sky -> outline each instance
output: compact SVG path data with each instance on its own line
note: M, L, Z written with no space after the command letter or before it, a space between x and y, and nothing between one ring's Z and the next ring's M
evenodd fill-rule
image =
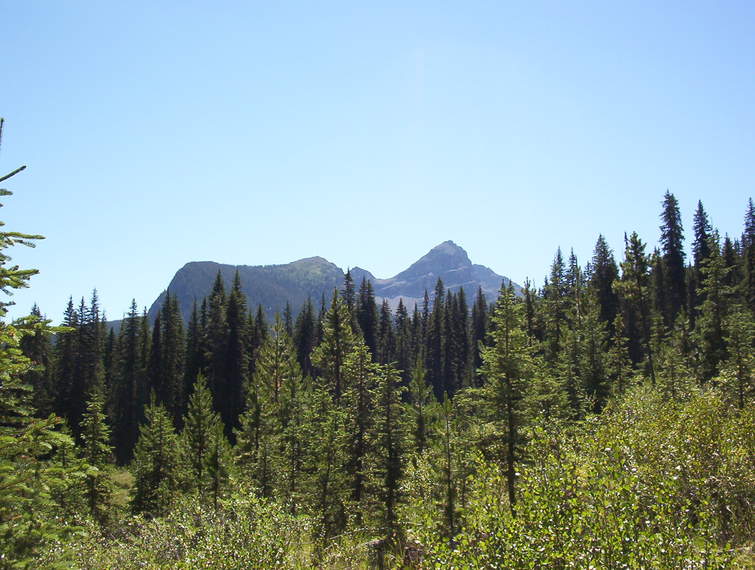
M678 198L689 246L694 208L700 199L719 231L738 237L755 178L755 12L752 2L473 2L213 2L152 0L124 2L0 1L0 116L5 118L0 165L3 174L24 163L29 169L3 184L16 195L5 199L1 217L8 230L45 234L37 248L12 250L13 263L40 269L30 288L15 294L15 316L26 313L34 302L57 323L69 298L89 297L95 287L110 318L121 318L133 299L148 307L182 265L195 259L249 265L285 263L318 254L343 268L359 265L379 277L392 277L437 244L450 239L465 248L471 259L521 283L528 277L540 285L558 246L586 263L601 232L620 258L624 233L636 230L652 249L658 243L661 201L667 188Z

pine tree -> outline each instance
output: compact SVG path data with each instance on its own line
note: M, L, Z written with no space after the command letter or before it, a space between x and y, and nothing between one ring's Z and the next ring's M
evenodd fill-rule
M663 263L667 294L667 303L664 320L667 327L671 327L678 313L684 306L686 295L684 254L683 243L684 238L680 212L676 198L667 190L664 196L660 242L663 249Z
M725 390L731 394L731 398L740 410L744 410L747 406L751 406L755 392L755 383L753 376L754 357L752 348L755 341L755 328L753 324L752 314L744 306L735 306L725 319L725 339L729 356L723 366L725 381Z
M444 395L449 393L444 371L445 357L445 288L440 277L436 284L432 311L428 318L426 327L425 366L427 371L428 381L433 387L437 399L442 399Z
M228 379L226 375L226 351L228 344L227 302L222 274L218 270L208 302L207 317L207 324L205 328L205 357L207 364L206 374L209 387L215 400L220 403L226 401L228 390Z
M635 363L645 358L647 365L646 370L653 383L655 382L655 369L652 350L650 343L650 335L651 329L649 264L645 251L645 245L634 231L626 242L625 253L625 259L621 264L622 274L620 280L615 283L616 292L620 295L624 319L630 341L630 355Z
M180 425L183 410L185 406L185 369L186 343L183 326L183 321L181 316L177 297L168 292L160 316L162 329L161 338L162 343L160 348L161 358L159 367L160 373L162 394L158 394L176 424Z
M54 390L55 403L54 410L59 416L66 418L70 416L73 405L73 390L76 372L76 364L78 353L78 335L73 333L79 328L79 315L74 306L72 298L69 298L64 314L62 325L66 334L61 334L54 348L54 355L55 369L54 376L56 383Z
M95 391L91 396L88 402L86 411L83 416L80 428L82 443L80 453L87 466L86 475L86 495L90 514L99 522L105 522L113 493L113 485L109 471L112 460L112 448L110 444L110 430L106 422L106 417L104 411L104 398L100 392Z
M61 538L66 531L55 517L56 504L51 488L69 479L72 475L69 470L50 458L50 449L73 445L70 437L55 430L60 421L52 416L46 419L34 419L30 387L23 381L33 364L21 351L20 340L26 336L56 332L47 322L33 315L10 322L5 321L11 301L0 299L0 438L0 544L0 558L5 567L30 567L34 565L32 557L45 541ZM16 245L33 246L42 236L0 230L0 290L8 296L14 290L28 286L28 282L37 270L11 265L11 259L6 250ZM1 183L26 168L22 167L0 178ZM10 191L0 188L0 196L10 196ZM3 122L0 118L0 139Z
M148 344L148 335L145 339L146 325L146 318L138 313L136 303L133 299L130 310L122 322L116 350L114 385L113 386L111 406L113 410L113 435L117 461L121 464L129 461L138 436L138 429L147 392L146 371L146 362L143 347Z
M395 322L395 338L396 352L395 359L398 367L405 381L409 378L414 357L414 344L412 328L412 322L402 298L400 298L396 313Z
M363 278L359 291L359 295L356 309L357 321L365 342L371 353L375 360L378 354L378 313L373 289L372 282Z
M726 314L726 298L729 292L725 284L727 272L721 255L716 235L709 240L710 254L702 270L703 274L702 291L704 298L697 321L697 332L700 351L700 368L701 380L705 382L711 379L718 373L720 364L726 357L726 348L724 338L724 321Z
M213 439L218 426L222 427L220 416L215 410L212 395L207 385L206 379L200 373L194 384L194 391L190 396L185 417L183 422L184 426L181 436L183 441L184 461L188 465L189 475L188 479L190 486L202 496L210 489L211 484L209 470Z
M401 412L403 389L400 385L401 378L397 370L388 364L378 368L375 408L375 445L374 450L377 461L374 472L377 479L376 485L383 512L382 522L389 535L397 529L396 509L400 498L400 486L403 475L406 444L406 435Z
M349 315L345 305L335 289L331 305L323 320L323 340L314 350L312 354L312 362L317 367L332 393L337 403L344 389L343 370L345 359L355 342L354 335L350 323Z
M566 325L566 312L568 304L565 270L561 249L559 247L551 267L549 280L544 284L544 298L546 358L551 362L555 362L562 347L562 339Z
M591 264L590 286L597 296L599 307L599 318L608 325L609 334L613 334L613 323L619 309L618 298L613 286L618 277L618 270L613 253L602 234L600 234L596 243Z
M212 431L210 441L210 447L207 466L207 472L209 483L208 490L212 498L214 510L217 510L219 501L225 493L228 487L230 479L230 469L232 464L231 447L225 435L222 424L218 423Z
M314 309L311 299L309 297L297 316L294 331L293 339L296 350L297 360L302 371L307 376L313 376L314 372L310 356L316 341L316 331L317 327L315 322Z
M180 453L179 440L170 417L164 407L155 403L153 398L151 404L145 408L145 423L140 426L139 438L135 449L132 470L135 480L135 490L132 502L132 509L136 512L156 516L164 515L169 510L177 496L180 485Z
M471 320L471 341L473 358L472 363L476 387L481 385L481 377L478 369L482 366L481 349L481 345L485 344L487 334L488 322L488 308L486 299L481 287L478 287L477 293L475 299L472 309ZM525 281L525 291L528 290L529 281Z
M393 326L393 316L387 300L383 300L381 307L378 325L378 349L376 361L385 364L394 362L396 358L396 338Z
M24 376L24 383L30 385L33 391L32 403L38 417L46 417L53 411L54 389L52 371L52 356L53 348L50 341L51 333L40 328L32 334L21 337L20 346L23 353L34 365ZM32 308L30 315L40 321L44 320L36 303Z
M347 356L344 363L344 380L346 387L343 400L346 426L346 436L350 444L347 451L346 468L352 500L356 507L357 524L362 525L367 475L365 461L370 448L369 438L373 419L373 409L375 405L375 390L377 379L378 365L373 364L368 347L362 342L357 342Z
M422 361L418 358L418 362L412 372L412 378L408 387L408 401L406 405L412 422L411 433L415 452L420 455L428 448L430 433L430 427L436 414L437 401L434 397L432 388L425 380L426 373Z
M194 391L194 383L198 375L205 368L204 361L204 355L202 349L202 339L204 335L204 331L200 328L200 320L196 301L195 299L192 309L187 328L183 388L183 393L185 396L182 408L182 414L185 413L189 395Z
M521 443L521 429L526 420L524 416L528 387L528 374L531 363L529 344L523 325L523 307L514 294L513 288L510 284L508 288L502 288L492 316L495 328L491 333L492 346L483 349L483 373L487 384L485 388L488 400L498 415L496 420L505 426L504 430L506 441L505 460L508 497L512 514L515 514L516 496L515 489L516 469Z
M227 332L227 343L224 350L225 354L225 368L224 372L225 384L225 392L221 395L223 399L218 401L222 419L228 436L232 435L232 429L238 425L238 418L243 408L243 390L246 383L249 364L246 341L248 334L246 330L247 314L246 299L241 289L240 277L237 270L231 293L228 300L226 312Z

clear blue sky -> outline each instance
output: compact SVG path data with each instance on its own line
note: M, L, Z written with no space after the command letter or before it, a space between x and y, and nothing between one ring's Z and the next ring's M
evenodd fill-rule
M82 297L96 287L111 319L120 317L133 298L148 306L187 260L211 260L235 264L271 264L320 254L342 267L360 265L382 278L394 275L442 240L451 239L465 248L473 259L521 283L528 276L541 283L557 247L573 248L583 263L601 232L620 256L623 232L635 230L653 246L657 244L660 204L667 187L679 198L688 239L694 206L700 198L719 230L738 236L755 177L755 7L752 2L322 2L0 1L0 113L6 120L0 167L3 173L24 162L30 169L5 185L16 192L1 213L8 229L42 233L48 238L34 250L15 252L15 262L42 270L30 289L15 296L22 312L35 301L57 321L69 296Z

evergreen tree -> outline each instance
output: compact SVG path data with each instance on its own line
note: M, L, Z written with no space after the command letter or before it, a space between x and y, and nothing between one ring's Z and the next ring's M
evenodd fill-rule
M246 330L247 314L246 299L241 289L241 283L238 270L235 275L231 293L228 300L226 313L227 333L227 343L224 350L225 356L225 392L221 395L223 399L218 401L218 407L226 430L226 434L230 436L234 427L238 426L238 417L242 411L243 401L243 389L246 383L248 368L248 358L246 341L248 334Z
M395 322L395 359L399 370L405 381L409 378L412 365L414 358L414 345L412 327L412 322L402 298L400 298L396 313Z
M479 369L482 365L481 350L481 345L485 343L487 333L488 321L488 308L486 299L481 287L478 287L477 293L475 299L472 309L471 320L471 340L473 357L472 362L476 387L481 385L481 377L479 373ZM525 292L528 291L529 281L525 281Z
M701 380L705 382L714 377L719 372L719 364L727 357L724 336L724 321L726 314L726 298L729 292L725 282L727 273L716 236L709 240L710 254L703 267L702 293L705 299L701 306L700 315L697 321L697 333L699 340Z
M310 356L316 341L316 332L317 326L315 322L314 309L311 298L308 298L297 317L294 329L293 341L296 348L296 352L297 360L302 371L307 376L312 376L314 372Z
M596 243L591 264L590 286L597 296L599 307L599 319L608 324L609 334L613 334L613 324L619 309L618 298L613 286L618 277L618 270L613 253L602 234L600 234Z
M202 339L204 336L204 331L200 328L201 326L196 300L193 304L187 328L186 340L185 361L183 388L185 399L183 403L182 413L185 413L186 406L188 402L188 398L194 389L194 383L198 375L204 368L204 354L202 348Z
M388 364L378 368L375 408L375 444L374 451L377 459L375 470L377 493L382 505L382 522L389 535L397 528L396 508L400 499L400 486L404 471L404 457L406 446L406 435L401 412L403 389L400 385L401 379L397 370Z
M149 334L145 339L146 325L146 317L138 314L136 302L132 300L130 311L122 322L116 349L115 372L111 406L113 410L113 435L117 460L121 465L129 460L138 436L138 427L141 420L147 392L146 365L144 346L149 344Z
M357 321L365 342L375 360L378 355L378 313L373 289L372 282L363 278L359 291L359 295L356 309Z
M650 321L649 264L645 251L645 245L634 231L626 242L625 253L625 259L621 264L622 274L620 280L615 285L617 292L620 296L624 314L624 320L630 343L630 355L635 363L641 361L643 357L646 359L648 376L655 382L655 372L652 350L650 344Z
M549 362L555 362L562 347L562 339L566 325L566 312L568 305L567 289L564 264L561 249L558 247L551 269L549 278L544 285L545 338L546 356Z
M663 249L663 263L667 294L667 306L664 315L664 320L667 327L671 327L678 313L684 306L686 295L683 239L684 239L680 213L677 199L667 190L664 196L660 242Z
M82 443L80 453L87 466L86 477L86 495L90 514L98 521L102 523L105 519L113 496L113 484L110 476L109 469L112 459L112 448L110 444L110 430L106 422L106 417L104 411L104 400L101 393L95 391L89 400L80 428Z
M723 365L725 387L740 410L744 410L747 406L751 406L755 392L755 383L753 379L753 368L754 358L752 349L755 338L755 330L751 313L745 308L737 305L727 316L725 322L725 339L729 357Z
M363 342L357 342L347 356L344 363L344 378L347 388L343 398L347 440L350 444L347 450L346 471L348 475L351 498L356 507L357 524L362 525L367 475L366 457L370 449L370 434L374 412L378 365L373 364L368 348Z
M62 325L66 334L61 334L55 346L54 351L55 371L54 375L56 382L54 389L55 405L55 413L64 418L70 417L73 408L74 384L77 371L78 343L78 335L73 333L79 328L79 315L74 306L72 299L70 297L64 313Z
M5 321L11 301L0 299L0 438L0 559L5 567L33 567L32 557L45 541L61 539L67 531L55 517L56 502L51 489L72 476L69 469L50 458L50 449L73 446L70 437L55 430L59 422L57 418L34 419L30 388L23 381L33 364L21 351L20 342L24 336L54 332L47 322L33 315L10 322ZM0 290L8 296L14 290L28 286L28 281L38 271L13 265L6 250L15 245L33 246L42 236L0 230ZM0 178L1 183L25 168L21 167ZM0 188L0 196L11 195L9 191ZM0 119L0 139L2 134L2 119Z
M483 373L487 384L485 388L488 401L496 415L496 421L503 424L506 444L504 455L508 497L511 511L515 515L516 495L515 491L516 467L522 442L520 434L525 421L525 409L528 390L527 377L531 362L529 344L523 325L523 306L516 298L513 287L502 288L492 316L495 327L491 333L492 345L483 349Z
M426 373L422 362L419 358L417 363L412 372L412 378L408 387L408 398L407 407L412 424L411 431L414 449L417 454L422 454L427 448L430 435L430 427L433 422L437 402L434 397L432 388L425 380Z
M183 321L181 316L177 297L168 292L162 309L160 318L162 330L161 337L160 386L163 394L158 393L166 408L176 424L180 424L183 410L185 406L185 375L186 343L183 326Z
M436 284L432 311L428 317L426 329L425 366L427 371L428 381L433 387L437 399L442 399L444 394L450 394L446 382L444 366L445 362L445 290L442 280L439 278Z
M319 371L333 395L337 403L344 389L343 370L345 359L355 342L347 309L335 289L330 307L323 320L323 340L314 350L312 354L312 361Z
M220 272L218 270L208 303L207 316L207 324L205 328L205 357L207 364L206 374L209 387L213 395L214 400L225 406L228 391L228 379L226 373L226 361L229 333L227 318L227 302L223 280Z
M135 512L156 516L164 515L172 505L177 496L180 485L180 452L179 441L171 419L164 407L155 403L154 399L145 409L145 423L140 426L139 438L135 449L132 469L135 480L132 507Z
M33 392L32 403L38 417L47 417L53 410L53 396L52 355L53 349L50 340L51 332L40 329L33 334L22 336L20 346L23 353L31 362L33 366L24 376L23 382L31 387ZM40 321L44 320L38 307L35 303L29 315Z
M748 200L748 209L745 216L745 229L741 241L743 264L743 276L741 288L745 301L751 312L755 313L755 207L751 198Z
M396 358L396 337L393 326L393 316L387 300L383 300L381 307L378 325L378 349L376 361L385 364L394 362Z
M183 423L184 427L181 437L183 441L184 461L188 467L188 481L192 489L196 490L201 497L211 488L210 466L213 440L216 436L217 427L223 428L220 417L214 408L212 395L207 385L206 379L200 373L194 384L194 390L189 399L187 410Z

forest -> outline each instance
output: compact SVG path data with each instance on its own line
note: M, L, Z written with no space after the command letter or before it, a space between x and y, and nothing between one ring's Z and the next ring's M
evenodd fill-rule
M755 288L755 207L748 200L741 237L721 236L698 201L687 257L679 203L668 190L662 200L659 248L652 251L636 232L627 235L618 260L602 235L586 264L558 249L541 288L526 282L521 295L503 286L497 300L446 290L441 280L416 308L377 303L370 282L355 283L347 272L343 289L268 321L261 307L247 307L238 277L230 287L218 276L210 296L196 304L188 323L183 321L170 291L153 323L134 301L118 330L108 326L96 295L68 303L62 323L51 323L36 306L26 318L8 320L8 297L0 303L0 568L361 568L752 568L755 485L755 417L753 375ZM28 285L36 270L12 265L9 249L34 244L40 235L0 231L0 286L5 294Z

